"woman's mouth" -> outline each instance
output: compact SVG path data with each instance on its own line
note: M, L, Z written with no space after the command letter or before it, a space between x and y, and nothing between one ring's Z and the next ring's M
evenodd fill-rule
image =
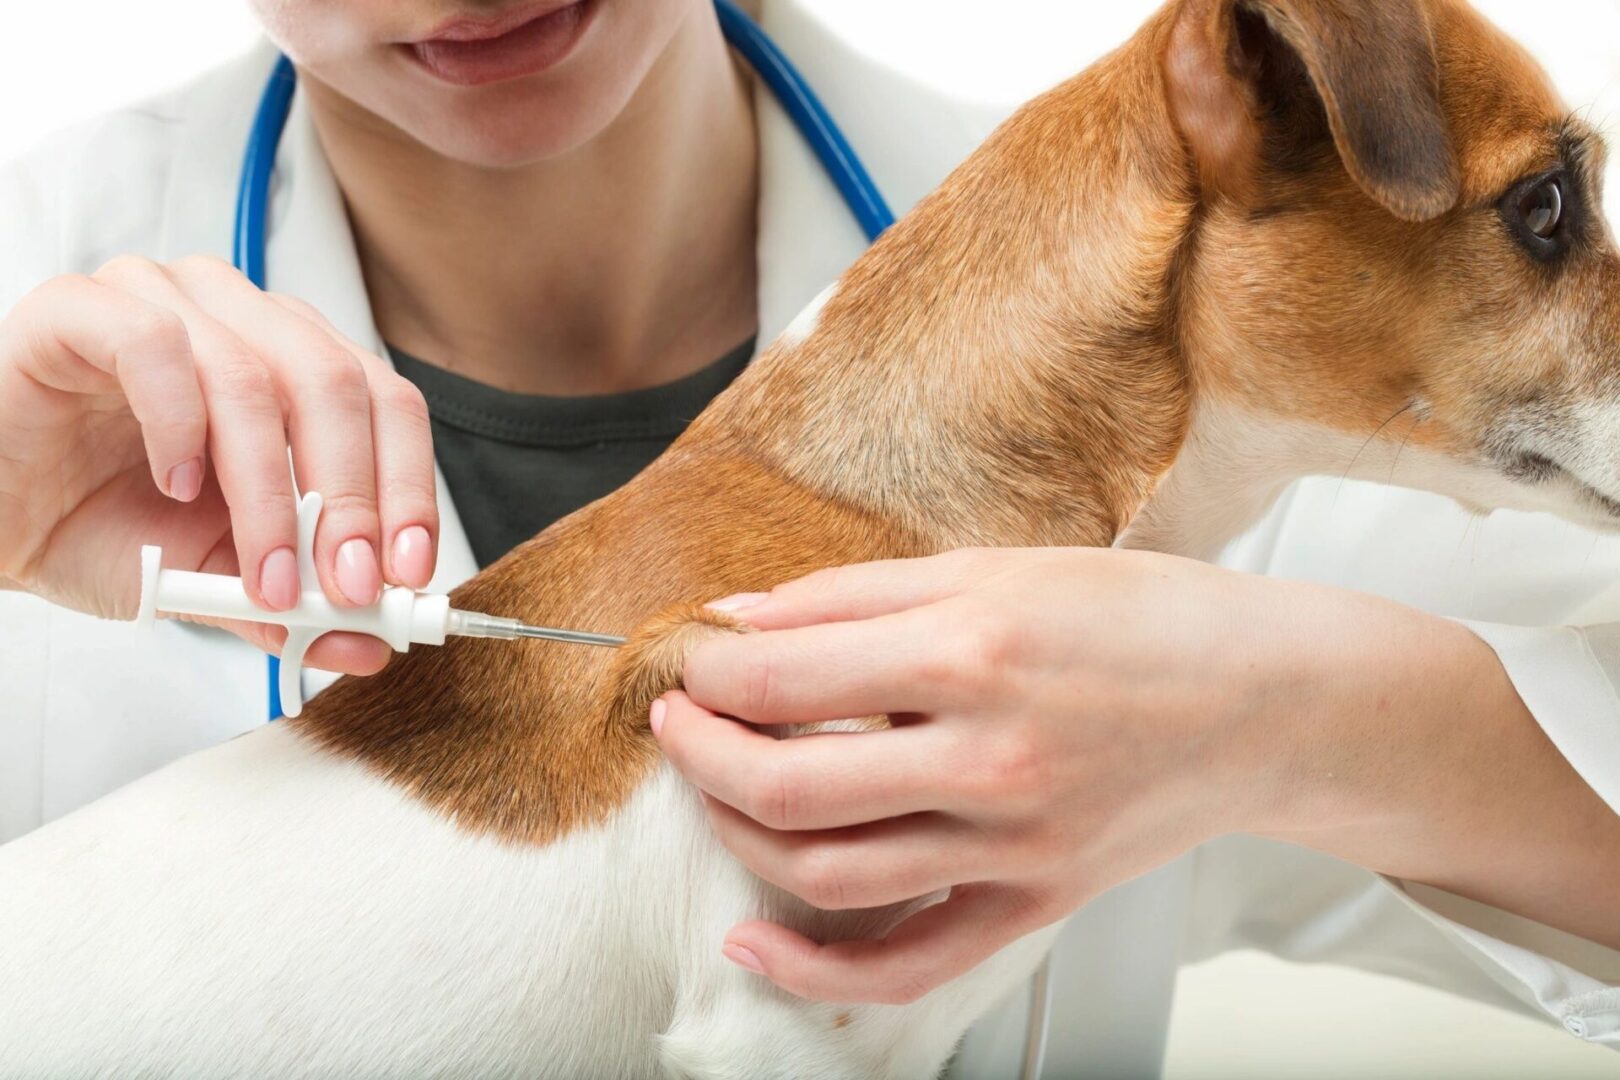
M596 6L595 0L577 0L559 7L558 0L541 0L495 16L458 18L437 28L431 37L401 46L417 63L437 78L457 86L474 86L524 77L550 68L564 59L578 42Z

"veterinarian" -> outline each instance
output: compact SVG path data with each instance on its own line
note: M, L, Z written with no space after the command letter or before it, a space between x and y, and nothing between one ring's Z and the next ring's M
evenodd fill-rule
M17 836L149 770L263 722L267 631L166 623L147 641L115 621L134 615L137 545L161 542L172 565L236 574L264 607L290 607L297 593L289 451L301 484L328 497L315 552L320 585L336 604L368 604L384 583L443 589L639 471L865 246L866 238L782 110L731 61L707 0L593 0L565 7L426 0L255 0L270 38L298 64L300 83L276 161L267 252L269 294L228 266L240 155L276 51L267 45L165 98L79 129L0 173L0 585L0 841ZM1016 935L1076 913L1037 985L974 1030L953 1067L959 1074L1152 1075L1160 1065L1177 965L1241 945L1394 972L1545 1016L1581 1038L1620 1044L1620 590L1620 543L1536 517L1503 515L1483 531L1444 500L1323 480L1298 485L1220 568L1117 551L981 551L825 572L770 593L716 600L764 633L705 647L651 718L665 752L710 799L719 835L756 872L823 906L873 905L955 884L960 892L881 941L815 945L779 926L739 925L715 948L794 993L837 1001L907 1000L962 972ZM762 21L823 94L898 211L932 187L993 119L934 97L853 51L787 0L766 3ZM763 721L914 712L933 755L874 781L858 749L801 752L720 715ZM363 676L385 662L380 642L334 635L311 651L311 663ZM1076 44L1076 70L1108 43Z

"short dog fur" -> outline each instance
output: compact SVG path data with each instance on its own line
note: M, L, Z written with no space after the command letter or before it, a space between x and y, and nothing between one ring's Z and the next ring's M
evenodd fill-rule
M466 640L397 656L381 677L341 681L298 718L185 761L0 851L0 993L21 1008L0 1021L0 1074L200 1075L915 1076L937 1072L967 1025L1035 966L1053 931L1043 928L944 989L849 1011L790 999L718 958L721 935L738 918L768 916L828 937L881 933L906 911L820 912L750 877L723 854L646 729L649 702L677 684L691 643L739 627L700 604L839 564L985 545L1129 545L1207 557L1261 515L1290 479L1337 472L1436 490L1476 507L1546 509L1603 529L1620 519L1620 267L1597 202L1603 148L1524 53L1459 0L1174 0L1113 55L1022 109L864 257L636 480L514 551L455 593L457 606L635 635L621 652ZM1566 213L1554 237L1527 232L1523 200L1552 178Z

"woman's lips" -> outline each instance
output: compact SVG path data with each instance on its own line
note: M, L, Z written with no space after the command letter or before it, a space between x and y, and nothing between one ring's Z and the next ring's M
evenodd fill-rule
M579 0L558 8L547 2L543 10L512 25L512 16L490 20L459 20L440 29L433 38L403 46L424 69L445 82L462 86L474 86L533 75L554 65L566 57L581 36L594 6L593 0Z

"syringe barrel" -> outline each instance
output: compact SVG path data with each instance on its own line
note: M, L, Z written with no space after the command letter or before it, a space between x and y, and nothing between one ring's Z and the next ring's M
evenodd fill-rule
M177 570L158 570L156 576L154 611L217 618L243 620L320 631L345 631L379 637L397 651L404 651L413 643L443 645L449 606L448 596L414 592L406 587L386 588L376 604L361 608L341 607L331 603L320 590L319 582L307 582L298 604L287 612L272 612L258 606L246 595L239 577Z
M281 651L281 698L287 716L298 716L300 709L299 678L305 651L322 634L332 631L346 631L380 638L396 651L406 651L412 643L443 645L450 613L449 596L418 592L395 585L383 590L377 602L361 608L334 605L321 589L313 558L314 535L322 504L320 495L312 492L304 495L298 505L298 562L302 593L293 609L282 612L266 611L247 596L240 577L162 569L160 547L144 546L141 550L141 593L136 622L150 628L160 612L281 625L288 631Z
M246 595L240 577L178 570L162 570L157 579L156 610L163 612L178 612L197 616L258 621L279 621L275 614L260 608Z

